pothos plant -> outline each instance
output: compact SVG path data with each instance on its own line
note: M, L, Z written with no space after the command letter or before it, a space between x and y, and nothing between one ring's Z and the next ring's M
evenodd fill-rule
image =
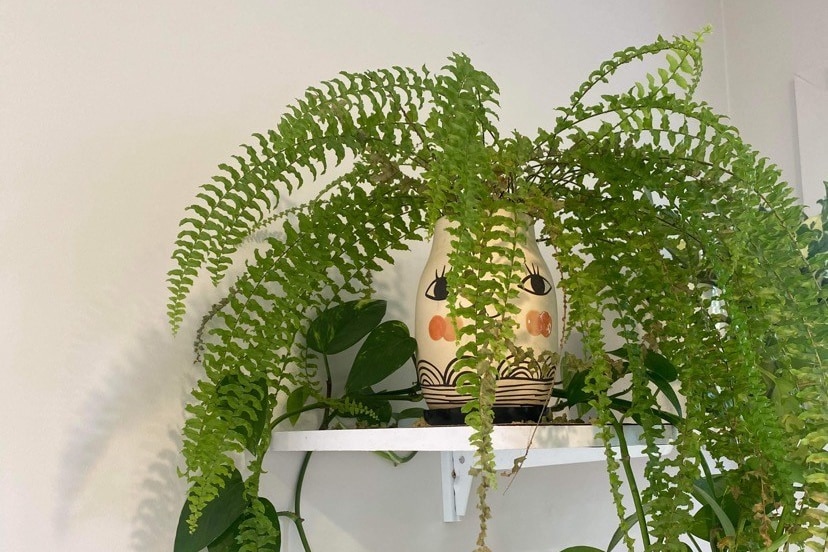
M270 433L289 423L296 424L303 413L317 411L321 417L319 429L357 425L363 427L387 427L395 425L402 419L422 416L422 408L412 407L396 412L393 405L410 403L421 399L418 385L396 390L374 390L375 386L413 360L416 343L403 322L395 320L382 321L386 312L386 302L381 300L346 301L324 310L310 323L305 340L310 353L307 360L312 363L321 362L324 367L321 390L309 385L295 387L286 399L284 411L270 419L269 400L266 378L255 381L233 373L224 376L217 387L217 393L234 415L228 418L231 435L249 452L256 451L263 438L267 439ZM204 506L196 526L191 526L192 507L188 501L182 508L174 544L174 552L199 552L206 547L209 552L228 552L239 550L244 542L262 552L281 550L279 518L293 522L305 550L311 549L301 512L302 491L312 453L306 451L296 478L291 510L278 511L266 497L249 497L241 472L234 467L225 477L218 495ZM353 357L340 397L334 395L333 360L360 342L361 346ZM417 453L403 455L390 451L377 451L396 465L409 461ZM245 393L255 392L261 404L240 402ZM266 518L276 531L261 532L261 518Z
M560 269L560 286L567 299L561 338L579 334L589 366L583 385L606 447L610 486L621 518L625 519L619 461L612 453L614 363L605 351L604 321L609 320L623 341L632 399L627 413L641 423L647 458L644 523L650 550L686 550L680 536L693 520L693 492L700 473L702 449L720 467L734 461L746 470L721 470L718 488L752 507L751 534L737 548L744 551L778 534L787 543L822 543L826 490L828 392L825 375L828 346L824 292L814 275L826 256L803 254L815 233L799 231L802 212L774 166L749 147L723 117L693 97L702 71L701 35L664 39L618 52L587 77L552 121L532 136L501 132L497 125L498 89L492 78L456 53L439 72L401 67L341 75L308 90L271 129L258 134L202 188L178 235L170 279L169 317L177 331L185 312L185 298L202 268L218 283L238 261L233 256L248 236L265 228L274 232L244 265L225 298L209 313L202 339L205 378L197 384L184 431L184 474L189 482L189 524L194 530L235 469L233 453L243 449L257 415L272 420L299 387L315 388L318 380L304 338L311 320L331 305L374 296L372 274L395 261L395 252L427 237L437 217L448 217L454 246L446 278L451 317L468 321L456 332L462 344L455 365L466 370L457 389L468 396L466 421L472 428L479 482L480 531L476 550L486 551L487 493L496 484L491 437L496 367L514 348L510 302L521 267L521 218L500 213L525 213L537 221L539 239L550 247ZM676 456L661 458L657 444L664 434L646 361L652 353L671 359L686 404L675 441ZM252 449L243 486L246 530L235 537L240 550L252 550L279 530L259 496L259 481L270 435L264 431ZM607 85L621 68L649 58L659 67L620 93ZM765 389L768 376L785 382L786 416L781 416ZM287 209L280 199L302 187L312 187L312 199ZM226 399L221 381L235 377L233 401ZM727 323L710 307L725 304Z

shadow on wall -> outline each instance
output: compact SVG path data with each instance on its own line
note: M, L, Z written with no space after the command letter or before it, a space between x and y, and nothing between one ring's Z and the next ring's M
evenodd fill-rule
M90 385L74 425L69 427L60 465L58 499L55 512L55 527L63 534L84 530L84 526L105 519L110 526L107 530L121 531L125 544L112 543L112 549L129 549L142 552L169 551L173 541L181 506L186 495L186 482L178 477L177 468L181 466L181 428L190 391L198 376L198 369L193 365L191 344L194 327L184 327L177 338L172 337L166 320L156 319L151 327L128 337L102 360L98 372L102 375L97 385ZM205 305L198 305L192 310L203 313ZM141 311L157 312L157 304ZM87 342L102 340L99 336Z
M226 289L198 289L193 295L196 299L178 336L173 339L165 319L158 317L146 322L143 329L118 335L116 328L102 333L93 330L106 322L101 315L110 312L118 294L109 293L107 308L89 314L75 340L78 348L93 350L90 374L99 374L97 381L87 384L80 410L70 423L61 459L60 487L54 514L56 526L63 533L81 531L84 526L105 520L109 531L116 531L122 526L123 542L111 542L109 548L147 552L168 552L172 544L182 503L186 494L186 482L178 477L177 470L182 464L180 431L189 394L200 372L193 364L192 340L199 318ZM430 246L427 242L411 244L412 251L398 253L396 265L377 275L377 297L389 300L388 317L404 320L413 332L413 305L422 264ZM459 543L469 542L474 523L447 527L440 520L439 513L429 512L421 521L445 538L456 538ZM389 469L381 463L375 469L395 481L406 480L417 469L418 461L407 470ZM434 466L428 465L431 500L439 503L439 482L434 475ZM412 368L387 385L408 386L416 377ZM157 303L133 306L137 313L159 312ZM339 520L331 514L330 524L359 524L358 520ZM387 498L380 484L375 502L382 504ZM419 491L424 478L415 477L411 492ZM315 509L310 496L308 503L309 514ZM428 546L430 539L423 535L421 545ZM278 481L279 485L292 484L292 475L287 482ZM321 456L318 462L323 467L326 462Z
M178 474L177 470L181 463L180 459L181 437L177 428L168 432L168 446L158 452L154 461L147 467L144 478L140 486L143 498L138 504L133 521L133 528L130 538L130 550L137 552L147 551L167 552L171 549L184 497L186 493L186 483Z
M226 283L235 280L230 273L218 290L207 284L193 291L186 320L177 337L172 336L166 319L156 314L164 306L153 303L123 304L123 298L130 295L121 289L98 290L97 303L80 316L71 339L81 395L76 412L65 423L54 508L52 515L54 526L64 542L81 542L106 535L111 549L147 552L168 552L173 542L179 515L187 490L186 481L178 477L177 469L182 466L180 433L190 392L201 372L193 363L192 341L201 315L226 293ZM381 291L386 299L408 296L397 279ZM389 300L389 315L402 318L406 316L405 308ZM130 329L127 309L137 321ZM404 383L415 377L412 371Z

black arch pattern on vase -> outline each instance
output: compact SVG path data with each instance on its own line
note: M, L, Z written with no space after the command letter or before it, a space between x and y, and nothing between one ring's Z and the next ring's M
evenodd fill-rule
M539 368L532 368L530 361L526 360L516 365L512 364L513 355L510 355L498 364L498 374L501 379L548 382L554 380L555 364L549 359ZM417 361L417 368L421 386L455 386L460 373L452 368L458 359L454 358L442 370L431 362L421 359Z

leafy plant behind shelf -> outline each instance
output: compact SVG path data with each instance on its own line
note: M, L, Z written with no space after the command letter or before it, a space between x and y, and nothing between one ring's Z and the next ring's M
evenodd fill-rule
M623 341L631 388L628 414L641 422L648 459L642 501L649 509L643 522L651 550L685 550L680 537L693 520L693 492L701 471L699 452L704 448L718 465L725 459L751 467L748 471L724 472L715 485L754 508L753 532L731 550L754 550L779 532L790 543L819 542L825 532L820 508L827 500L828 391L825 380L828 345L824 290L815 274L825 266L826 253L804 254L814 231L800 232L802 214L776 168L742 141L736 129L693 95L701 74L701 35L663 40L617 53L586 78L551 126L533 137L500 134L496 125L497 88L490 76L474 68L466 55L454 54L440 72L402 68L346 74L308 90L273 129L257 135L200 193L178 236L170 278L169 316L175 329L184 317L184 300L201 268L220 281L245 237L265 226L281 231L262 247L209 316L203 340L205 379L198 384L184 431L185 474L190 482L191 526L226 485L235 468L231 455L244 449L261 424L245 407L273 419L275 406L313 382L318 372L302 339L312 319L332 304L373 295L371 273L394 261L391 253L425 237L438 215L452 220L454 250L446 278L452 317L469 320L458 333L464 340L459 364L472 369L457 385L470 399L466 408L479 471L480 551L486 551L487 495L495 480L491 440L493 395L497 363L509 353L514 327L500 322L511 309L512 279L521 261L516 243L519 217L497 216L498 211L527 213L540 221L540 238L554 249L567 304L562 337L581 334L589 369L581 387L603 431L611 489L621 520L628 517L622 498L621 467L610 449L617 402L610 392L616 366L605 353L604 320L610 318ZM686 402L673 458L661 459L656 444L664 435L653 388L664 394L647 362L652 353L671 360ZM604 87L620 68L649 58L661 67L619 94ZM269 435L265 430L255 445L244 492L255 498ZM292 209L280 209L280 196L314 183L315 198ZM766 395L768 377L785 383L786 413L780 415L775 397ZM342 177L325 178L333 166L341 166ZM709 309L714 300L725 309L718 314ZM225 388L233 390L233 401L222 399ZM508 244L493 252L493 242Z
M219 401L229 409L238 409L244 422L233 428L249 452L255 454L263 437L286 422L295 425L304 412L321 411L320 429L346 424L351 420L364 427L390 427L403 419L421 417L422 408L410 407L396 413L391 403L420 401L418 384L406 389L375 391L374 387L406 365L415 352L416 344L404 323L394 320L382 322L386 312L386 301L346 301L328 308L311 322L306 339L310 351L309 362L318 355L326 369L322 389L310 384L297 387L285 400L285 411L270 421L266 416L272 412L265 400L259 411L254 403L247 403L235 384L237 377L228 376L218 388ZM246 481L234 466L214 497L207 502L193 523L192 501L188 500L182 509L174 547L174 552L198 552L207 547L210 552L231 552L253 546L252 550L278 552L281 548L280 518L286 518L294 524L306 550L310 549L301 514L301 490L312 452L305 453L294 490L292 511L277 511L268 499L251 492L249 479L260 476L263 451L253 465L258 469ZM362 341L348 372L343 396L333 397L332 356L350 349ZM380 454L396 465L408 461L414 455L402 456L389 450Z

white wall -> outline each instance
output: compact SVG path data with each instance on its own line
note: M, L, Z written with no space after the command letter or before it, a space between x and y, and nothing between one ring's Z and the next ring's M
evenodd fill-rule
M195 296L189 325L173 340L165 321L165 275L178 222L196 190L249 134L275 123L283 106L309 85L342 69L356 70L394 64L437 67L453 51L465 51L502 85L503 126L529 132L554 120L551 107L562 103L591 69L617 49L649 41L657 34L691 33L710 22L720 29L708 40L703 97L722 110L726 105L720 2L666 3L655 0L580 2L571 1L390 3L377 1L301 2L147 1L143 2L6 0L0 4L0 290L0 390L0 549L7 551L169 550L184 490L175 473L181 412L193 377L189 343L193 321L217 294L203 287ZM307 524L316 551L471 550L476 526L474 519L452 525L441 523L437 454L422 454L405 467L393 468L371 455L332 454L315 457L305 495ZM493 547L501 551L553 551L575 543L604 544L615 525L601 464L525 471L507 495L494 498ZM297 465L296 455L271 455L265 487L274 494L290 484ZM410 318L411 295L390 297L396 315ZM416 255L402 261L401 274L417 274Z
M828 3L823 0L795 0L787 2L772 0L722 0L723 7L730 115L734 125L738 127L747 141L774 161L782 171L784 178L809 205L824 195L823 180L828 180L828 173L820 175L828 145L826 106L803 113L800 97L800 117L821 116L822 128L821 138L806 132L807 147L819 139L817 150L821 145L823 161L818 170L803 182L800 167L800 133L797 124L797 109L794 84L796 76L802 77L821 92L822 102L828 97L825 92L828 86ZM803 161L813 163L812 158Z

